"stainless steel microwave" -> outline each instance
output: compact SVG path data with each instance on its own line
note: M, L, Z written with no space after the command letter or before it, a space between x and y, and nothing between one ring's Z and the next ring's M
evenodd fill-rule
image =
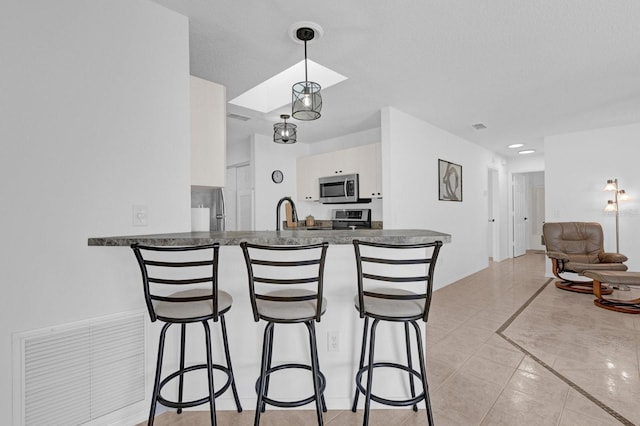
M338 203L354 203L359 201L359 181L358 174L347 174L345 175L337 175L319 178L319 201L323 203L333 204Z

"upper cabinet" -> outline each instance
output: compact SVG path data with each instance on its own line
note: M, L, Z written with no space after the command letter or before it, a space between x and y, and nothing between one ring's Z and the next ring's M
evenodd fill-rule
M319 169L320 177L325 176L359 173L358 172L358 158L360 147L353 148L330 152L313 156L319 165Z
M360 198L382 198L381 183L381 144L377 143L321 154L297 158L297 200L317 201L319 197L319 187L318 178L326 176L359 173Z
M191 109L190 113L191 161L191 185L198 186L210 186L221 187L225 186L226 170L226 88L221 85L192 76L190 76L190 103Z
M297 200L316 201L319 199L319 189L318 178L321 174L318 161L316 161L316 156L309 156L305 157L299 157L296 162L296 174L297 196Z
M382 198L381 144L379 143L359 147L358 162L359 184L359 196L362 198Z

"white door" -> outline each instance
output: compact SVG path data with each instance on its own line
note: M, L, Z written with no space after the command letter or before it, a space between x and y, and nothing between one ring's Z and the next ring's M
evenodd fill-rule
M251 169L248 164L246 165L238 166L236 169L237 195L237 212L236 216L237 220L237 230L253 230L253 194L251 174Z
M226 231L249 230L253 230L253 192L251 186L251 170L248 164L243 164L229 167L228 166L226 178L227 186L225 187L226 227Z
M225 222L225 230L230 231L234 231L238 230L237 225L237 195L236 172L236 166L228 167L226 173L225 201L225 211L226 215Z
M526 205L526 177L521 174L514 174L513 177L513 233L513 257L521 256L525 254L527 245L526 240L527 232L526 222L528 218L526 216L527 212Z
M498 171L494 169L488 169L488 182L487 186L488 190L487 196L488 200L488 219L487 242L487 249L488 257L492 260L499 260L498 243L498 223L497 219L498 213Z

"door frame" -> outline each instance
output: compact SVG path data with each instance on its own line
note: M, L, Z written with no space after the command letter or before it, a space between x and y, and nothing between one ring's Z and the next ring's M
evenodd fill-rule
M500 254L500 229L502 222L500 214L499 169L489 167L487 171L487 245L488 257L493 259L493 261L498 261L501 259Z

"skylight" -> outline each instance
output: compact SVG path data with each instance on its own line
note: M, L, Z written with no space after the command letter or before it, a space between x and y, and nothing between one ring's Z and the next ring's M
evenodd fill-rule
M304 81L304 59L298 63L265 81L229 101L232 104L264 113L268 113L292 102L291 87L297 82ZM321 85L323 90L347 79L348 78L332 70L310 60L307 61L309 75L313 76L313 80Z

